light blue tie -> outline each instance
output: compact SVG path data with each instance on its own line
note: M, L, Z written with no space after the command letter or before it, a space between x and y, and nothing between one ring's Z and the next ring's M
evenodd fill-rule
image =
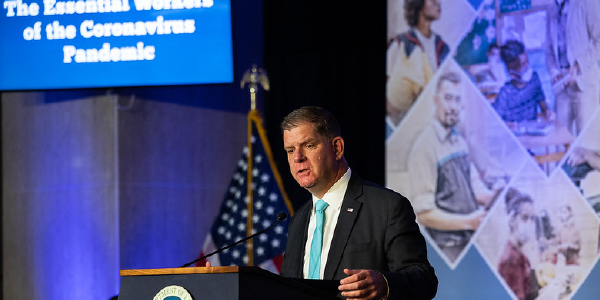
M316 202L315 206L316 212L316 227L314 232L313 239L311 244L309 266L309 279L320 279L321 254L323 235L323 230L325 218L324 214L324 210L328 207L328 203L321 199Z

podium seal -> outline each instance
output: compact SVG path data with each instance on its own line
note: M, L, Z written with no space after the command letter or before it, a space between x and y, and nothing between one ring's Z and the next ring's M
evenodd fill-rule
M154 296L153 300L193 300L192 296L189 293L186 289L180 286L173 285L165 287L161 290Z

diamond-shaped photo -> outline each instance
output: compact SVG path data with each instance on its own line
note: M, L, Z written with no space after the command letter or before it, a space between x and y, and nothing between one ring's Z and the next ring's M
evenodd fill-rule
M561 166L562 169L596 213L600 218L600 140L599 136L600 130L600 110L597 110L591 121L577 139L566 155Z
M523 1L502 1L499 6L496 1L486 0L481 5L473 25L457 47L455 58L501 118L549 175L556 169L565 152L588 123L600 102L600 69L598 65L600 52L591 40L600 38L597 31L592 32L588 24L600 23L600 15L582 13L586 11L600 9L600 5L593 1L578 1L566 8L558 2L545 5L541 2ZM568 11L579 16L577 21L567 21ZM564 32L571 33L569 38L565 38Z
M581 197L563 172L555 172L549 179L536 165L533 161L529 161L504 190L483 224L475 240L476 247L494 273L513 299L570 299L588 275L598 258L600 223L594 213Z
M473 7L467 1L459 0L450 2L434 0L429 1L401 0L388 0L388 38L386 76L387 74L386 94L387 112L386 121L389 133L393 132L408 112L439 67L456 47L462 35L467 29L475 14Z
M461 70L454 60L450 59L444 63L411 111L396 131L389 137L386 147L386 182L388 187L406 196L411 202L424 235L449 266L454 269L470 245L472 237L493 203L512 175L528 160L533 160L485 101L477 89Z

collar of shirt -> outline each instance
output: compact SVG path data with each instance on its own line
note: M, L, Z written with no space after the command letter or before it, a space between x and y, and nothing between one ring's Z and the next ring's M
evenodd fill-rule
M427 41L432 41L435 35L432 31L430 37L425 37L416 27L414 31L416 36L418 40L422 42Z
M435 40L435 35L432 31L430 37L425 37L420 31L415 28L415 34L418 40L420 41L426 55L428 59L429 63L433 70L437 69L437 58Z
M565 13L566 13L570 1L568 0L555 0L555 3L556 5L559 9L559 15Z
M445 143L443 142L448 142L452 144L456 143L458 140L458 135L459 135L455 127L451 127L450 131L448 133L448 131L437 119L433 124L434 130L440 142Z
M324 195L322 199L330 205L328 207L338 210L341 208L342 203L348 184L349 180L351 176L351 171L349 167L346 172ZM319 199L313 195L312 197L313 207ZM314 215L314 208L313 213Z

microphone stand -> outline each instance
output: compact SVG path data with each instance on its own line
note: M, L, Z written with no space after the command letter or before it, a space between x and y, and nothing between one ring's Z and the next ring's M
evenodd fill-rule
M279 222L286 219L288 215L284 212L280 212L277 217L277 220L268 227L265 229L261 231L251 235L236 242L223 248L219 249L201 257L194 260L179 267L180 268L188 267L189 266L195 263L211 256L225 250L237 245L247 240L265 232L269 230L273 227Z

